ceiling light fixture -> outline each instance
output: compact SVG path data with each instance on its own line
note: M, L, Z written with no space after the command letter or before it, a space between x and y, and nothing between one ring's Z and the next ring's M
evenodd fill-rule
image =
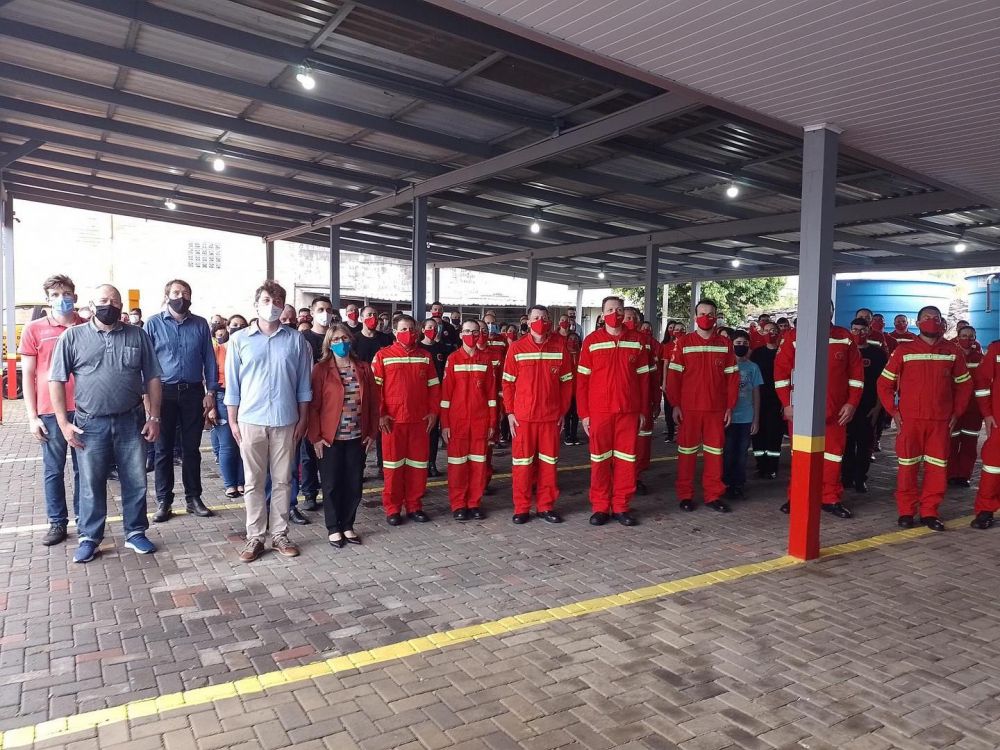
M598 278L603 280L606 276L603 264L599 269Z
M954 251L957 253L961 253L967 250L969 245L964 241L965 227L963 226L959 231L959 236L953 247Z
M741 260L739 251L736 251L730 261L730 265L734 268L739 268L741 265Z
M177 205L171 198L167 198L164 202L164 207L168 210L173 211L177 209Z
M540 221L541 217L541 211L536 211L534 215L534 219L531 224L529 228L532 234L536 234L540 233L541 229Z
M735 182L731 182L726 189L725 193L728 198L732 199L736 198L740 194L740 190L738 186Z
M217 154L212 161L212 166L215 172L222 172L226 169L226 165L225 161L222 156Z
M316 85L316 81L309 67L304 65L298 67L296 75L296 79L303 88L310 91L314 89Z

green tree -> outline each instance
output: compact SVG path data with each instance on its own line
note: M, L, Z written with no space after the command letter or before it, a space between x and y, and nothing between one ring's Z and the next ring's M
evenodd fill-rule
M775 278L739 279L702 283L702 297L713 299L719 304L719 315L731 326L742 325L751 309L761 309L776 304L786 280L782 277ZM671 319L689 321L691 287L690 283L669 285L669 315ZM614 292L635 301L640 308L645 304L645 287L615 287ZM657 309L662 310L663 286L658 291Z

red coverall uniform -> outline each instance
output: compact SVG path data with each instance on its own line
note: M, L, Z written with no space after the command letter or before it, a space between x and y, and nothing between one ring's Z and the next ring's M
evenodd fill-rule
M885 334L894 341L897 346L902 343L911 343L916 339L916 335L906 330L901 332L894 330Z
M858 408L864 389L864 368L860 352L849 331L842 327L831 324L828 339L828 372L822 505L838 504L842 496L841 465L846 442L846 425L838 425L838 414L846 403ZM790 406L792 399L792 374L795 368L796 330L791 330L784 336L775 359L774 372L776 393L783 407ZM868 345L880 346L881 342L871 340ZM790 434L794 434L790 424Z
M387 515L400 514L405 506L407 514L422 510L422 498L426 490L429 450L429 444L426 417L431 414L439 415L440 381L430 355L418 346L407 349L397 342L378 351L372 364L375 381L380 388L381 416L388 416L392 419L390 432L382 433L384 481L383 504Z
M678 428L678 458L676 492L680 501L693 499L697 453L704 448L704 463L702 479L704 501L708 503L719 499L726 489L722 481L722 455L725 437L725 412L732 409L737 402L739 389L738 365L729 340L714 332L707 340L696 331L677 339L667 371L666 383L667 397L670 404L681 408L682 420Z
M626 513L635 490L637 475L637 445L639 441L640 416L649 410L650 358L641 333L625 330L617 338L601 328L588 335L582 345L577 373L576 393L578 414L581 420L590 417L589 438L591 469L590 501L594 513Z
M976 399L970 399L969 404L951 432L951 450L948 467L949 479L971 480L978 452L978 440L983 422L983 417ZM967 353L963 350L967 367L974 379L976 370L983 359L983 353L974 347Z
M985 512L997 512L1000 508L1000 429L992 429L982 448L982 469L974 507L976 513ZM1000 341L994 341L989 346L981 362L974 372L975 398L983 417L997 417L1000 413L1000 387L994 388L994 381L1000 378Z
M495 427L497 406L496 389L491 358L493 352L476 350L470 357L462 346L447 358L442 388L441 407L441 427L450 429L450 437L447 444L448 462L448 491L452 511L467 508L478 508L488 480L488 437L491 427Z
M556 466L559 454L560 423L569 408L573 390L573 376L571 356L561 336L551 334L539 345L529 333L510 345L504 367L502 388L505 408L518 422L512 442L512 475L514 514L530 513L533 485L537 493L537 512L542 513L552 510L559 493Z
M647 355L649 382L647 406L643 411L646 418L645 428L640 430L638 436L636 478L651 465L651 449L653 433L654 414L657 410L661 396L660 386L663 376L661 364L661 344L649 334L639 333L640 337Z
M762 346L766 346L769 340L766 334L760 329L756 323L751 323L749 328L750 344L751 351Z
M917 337L913 342L900 345L892 355L878 382L878 393L884 407L891 416L897 415L895 397L898 389L901 424L896 443L898 465L896 501L899 515L916 515L918 510L921 518L936 517L945 492L952 418L964 413L973 390L971 378L960 350L956 345L941 338L931 345ZM923 488L919 488L918 475L920 463L924 464Z

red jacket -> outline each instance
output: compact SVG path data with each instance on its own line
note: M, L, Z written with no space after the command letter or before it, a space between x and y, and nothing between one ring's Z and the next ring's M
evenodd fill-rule
M440 398L440 381L430 354L418 345L409 350L397 342L378 351L372 364L372 368L376 384L381 388L381 414L403 423L414 423L422 421L429 414L438 414Z
M769 339L758 326L756 323L751 323L749 327L750 347L751 350L767 345Z
M973 390L972 380L960 349L953 343L940 339L929 345L921 337L910 343L901 344L892 355L878 382L878 391L881 402L890 415L896 415L895 394L899 393L899 413L904 420L915 419L947 421L964 413Z
M877 346L883 349L887 355L891 355L897 345L897 341L882 331L877 331L869 329L868 340L868 345L873 346Z
M470 357L463 346L451 353L446 361L441 400L441 427L448 428L455 423L489 426L495 424L497 411L496 389L491 358L494 352L476 350Z
M859 350L848 329L831 324L828 336L828 371L826 419L830 419L836 416L845 404L850 404L856 408L861 400L864 387L864 367ZM795 368L795 357L797 341L797 330L790 330L783 337L774 364L775 391L783 407L791 405L792 389L792 374ZM879 342L871 341L869 345L878 346Z
M307 436L310 443L315 443L322 439L329 443L333 442L340 424L344 401L344 387L335 361L332 357L315 365L311 377L313 396L309 406ZM356 376L359 383L361 437L375 439L379 430L379 394L371 367L366 361L354 360Z
M739 376L738 365L729 340L714 332L710 338L704 340L698 332L691 332L677 339L667 371L666 385L667 398L671 405L694 411L725 411L733 408L738 400L739 390Z
M498 334L488 336L487 347L487 351L490 355L491 361L493 368L494 382L498 398L500 398L504 360L505 360L508 347L508 343L502 335Z
M983 417L994 417L1000 413L1000 388L993 389L994 381L1000 374L1000 341L994 341L989 346L982 360L973 372L973 379L975 390L975 398Z
M656 369L650 367L650 355L639 332L624 330L617 338L602 328L589 334L583 342L577 372L577 412L581 419L589 417L594 412L605 414L621 414L644 413L649 409L649 393L651 374Z
M977 430L981 423L982 416L977 398L971 398L966 409L963 413L959 423L961 425L965 425L964 429L971 429L974 425ZM984 353L974 345L967 354L960 346L960 350L965 358L967 368L973 379L973 387L976 388L975 383L975 377L977 369L984 359Z
M504 366L503 379L503 396L505 412L513 414L518 421L540 422L560 420L568 411L573 393L573 383L572 358L560 336L552 334L541 344L537 344L529 333L509 346Z

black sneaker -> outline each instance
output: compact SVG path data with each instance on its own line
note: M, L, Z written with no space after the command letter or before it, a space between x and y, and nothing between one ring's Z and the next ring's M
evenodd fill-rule
M47 532L42 540L42 544L46 546L52 546L60 543L67 539L67 524L63 522L52 522Z

